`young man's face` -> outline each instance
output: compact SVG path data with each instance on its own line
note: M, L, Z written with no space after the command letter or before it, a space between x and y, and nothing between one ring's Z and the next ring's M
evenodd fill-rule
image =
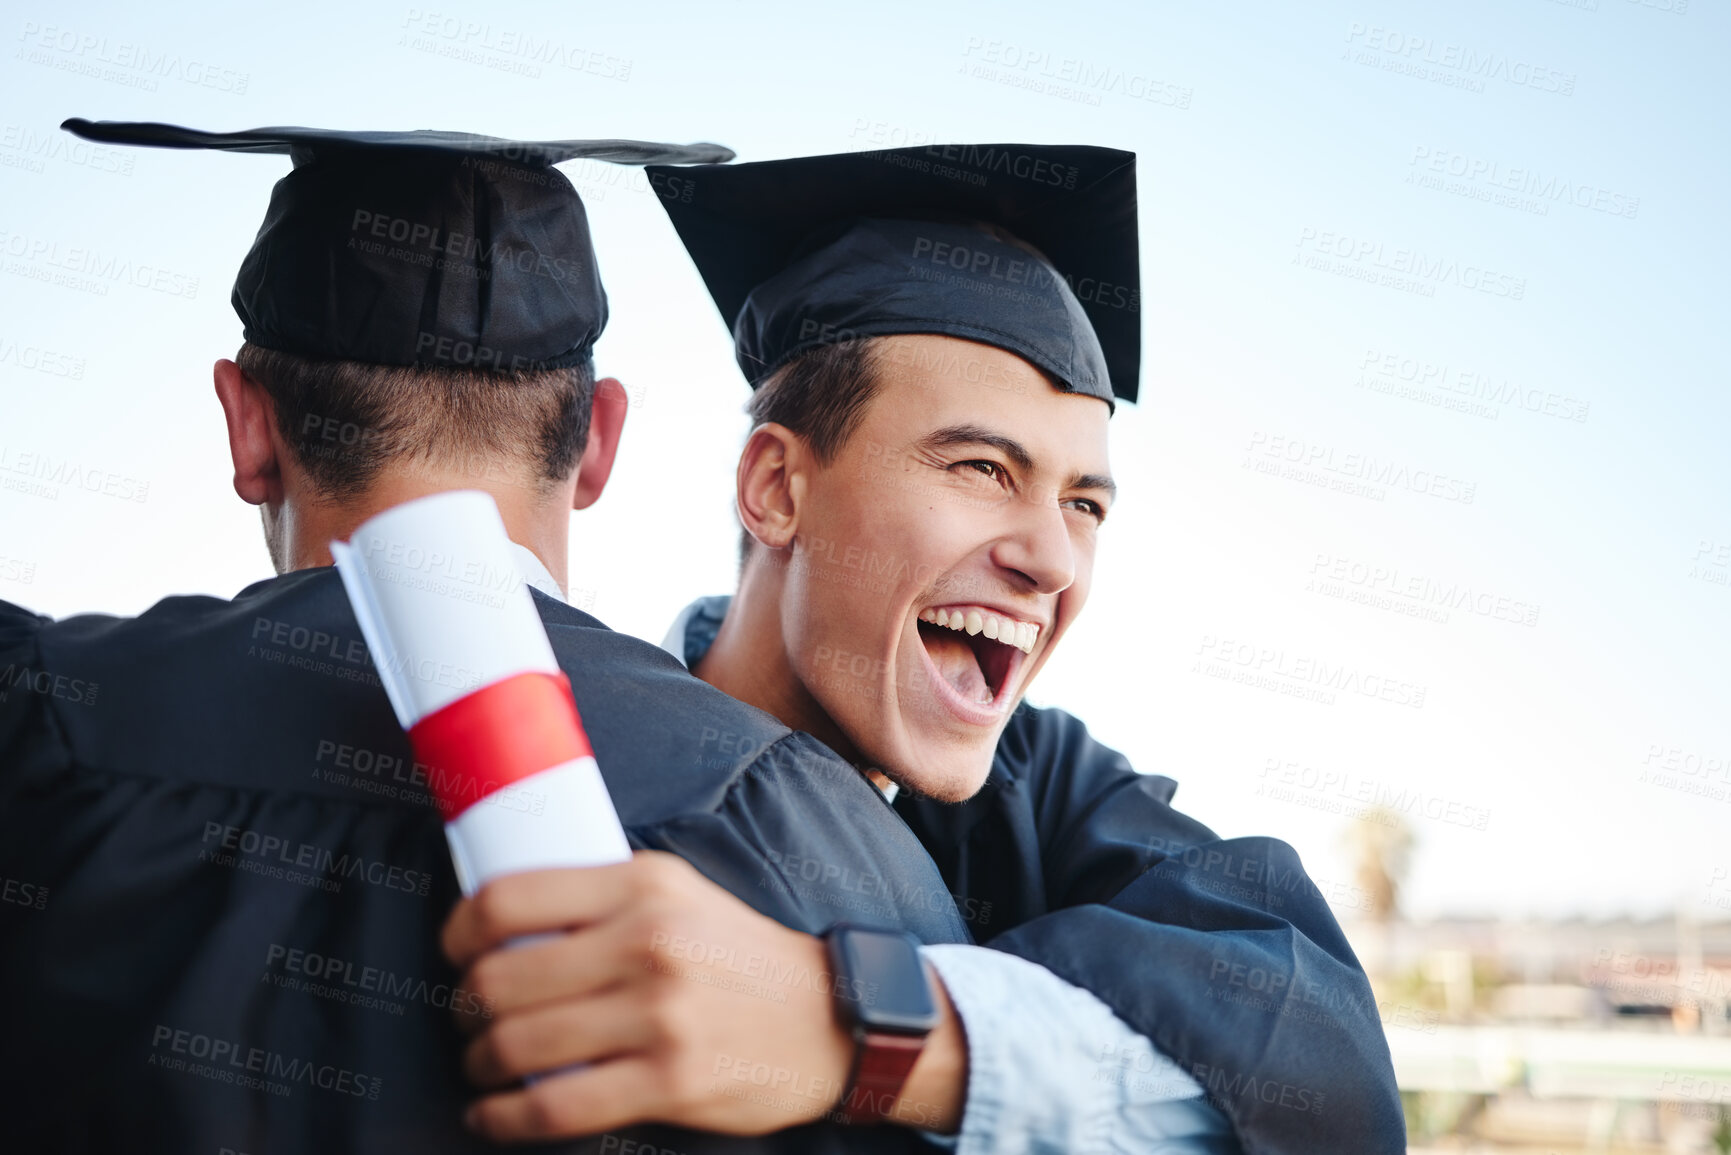
M906 787L948 801L970 797L986 779L997 740L1012 710L1087 597L1101 519L1113 496L1107 457L1108 406L1099 398L1060 392L1032 365L998 348L943 336L913 335L879 339L878 388L859 426L833 462L813 473L798 516L796 546L784 587L783 632L794 674L866 760Z

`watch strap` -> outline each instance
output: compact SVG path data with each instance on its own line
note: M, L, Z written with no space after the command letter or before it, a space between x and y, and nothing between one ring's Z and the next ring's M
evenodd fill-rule
M888 1118L913 1067L916 1063L926 1042L926 1035L906 1035L856 1028L856 1051L853 1070L846 1093L838 1107L843 1122L856 1125L880 1122Z

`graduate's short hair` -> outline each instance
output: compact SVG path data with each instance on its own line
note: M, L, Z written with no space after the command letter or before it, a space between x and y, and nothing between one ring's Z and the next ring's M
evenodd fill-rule
M241 370L270 396L281 436L323 497L343 501L362 495L387 467L408 465L467 471L496 480L523 475L544 491L571 474L587 441L594 384L593 361L569 368L517 371L454 367L393 366L301 356L246 343L235 358Z
M821 464L830 464L859 425L878 387L876 338L861 338L819 346L802 354L780 368L754 391L748 406L753 428L771 422L783 425L806 441ZM749 559L754 542L749 532L741 528L740 563Z

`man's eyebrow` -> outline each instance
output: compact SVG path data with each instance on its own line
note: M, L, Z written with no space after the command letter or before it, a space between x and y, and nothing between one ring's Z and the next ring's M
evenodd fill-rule
M1102 490L1115 498L1117 492L1117 486L1110 476L1103 474L1075 474L1069 480L1068 489L1089 489Z
M981 426L970 424L960 424L941 428L921 438L919 444L927 448L946 448L970 444L988 445L999 450L1024 472L1032 470L1034 465L1033 457L1021 443L1012 438Z
M999 450L1024 472L1034 469L1034 458L1021 443L1015 439L982 426L964 423L941 428L920 439L918 445L930 449L950 448L962 445L987 445ZM1118 487L1110 476L1103 474L1080 473L1070 476L1066 489L1101 489L1115 497Z

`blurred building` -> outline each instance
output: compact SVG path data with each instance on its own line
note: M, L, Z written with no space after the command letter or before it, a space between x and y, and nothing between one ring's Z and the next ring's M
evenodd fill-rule
M1410 839L1381 823L1357 823L1349 836L1357 851L1360 888L1385 900L1361 905L1343 924L1372 979L1407 1109L1411 1151L1586 1153L1731 1153L1731 919L1703 922L1687 911L1670 918L1512 922L1483 919L1445 919L1418 924L1401 918L1397 899Z

